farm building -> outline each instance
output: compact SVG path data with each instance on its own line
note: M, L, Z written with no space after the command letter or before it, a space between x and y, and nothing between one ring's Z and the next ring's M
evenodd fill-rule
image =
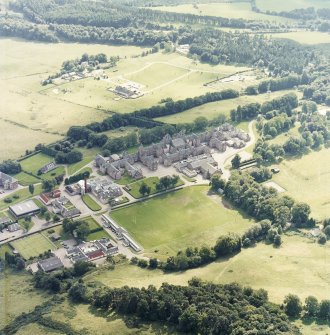
M2 187L6 190L12 190L17 188L18 186L18 181L14 178L2 172L0 172L0 187Z
M10 213L14 215L16 218L20 218L26 216L31 216L36 214L39 213L40 209L35 203L35 202L31 200L27 200L29 201L22 202L15 205L10 206L9 209Z
M57 270L65 266L63 264L61 260L61 259L55 256L38 262L38 266L41 270L45 272L49 272Z

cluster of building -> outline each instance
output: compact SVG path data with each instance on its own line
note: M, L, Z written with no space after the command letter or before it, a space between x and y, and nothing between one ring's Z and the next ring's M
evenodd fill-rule
M125 153L121 156L116 155L112 155L109 157L104 157L98 154L95 159L95 165L99 168L101 173L109 175L112 179L117 180L121 179L125 172L131 177L137 180L143 178L142 170L138 167L133 164L138 161L135 154L129 154Z
M58 189L55 190L51 192L42 193L40 196L41 201L46 205L50 205L53 200L61 197L61 191Z
M118 239L118 240L122 240L124 245L127 247L131 247L134 251L139 252L143 249L134 241L132 237L130 237L127 231L122 227L114 220L110 217L107 216L103 214L102 217L104 226L111 229L116 235Z
M92 194L97 198L104 204L109 203L109 201L118 197L122 195L123 193L121 189L118 185L107 179L97 178L89 180L89 184L91 189Z
M0 187L3 187L4 190L13 190L17 188L18 186L18 180L17 180L9 175L6 174L2 172L0 172Z
M186 134L182 132L172 136L166 135L159 143L146 147L141 146L137 152L132 154L125 153L116 160L111 157L106 158L100 155L95 158L95 164L103 174L107 174L112 178L116 180L120 179L125 171L133 178L138 179L142 177L142 171L133 164L139 162L152 171L157 171L159 164L163 164L166 168L176 163L181 162L178 166L178 170L186 171L188 174L200 172L205 176L212 175L219 170L216 163L211 156L211 149L216 149L220 152L225 152L227 147L232 147L236 149L243 148L250 139L249 135L245 132L236 128L229 124L224 124L219 127L199 134Z
M70 260L74 263L81 261L90 261L94 260L118 253L118 247L113 244L110 240L106 238L102 238L102 239L80 245L67 250L67 255Z
M129 81L123 84L119 85L118 85L114 88L109 88L109 90L117 95L126 99L135 99L144 95L141 91L142 85L139 84L131 81Z
M79 209L74 206L70 201L69 199L63 196L54 200L52 203L53 208L53 212L56 214L60 214L61 215L65 218L73 217L80 214L81 213Z

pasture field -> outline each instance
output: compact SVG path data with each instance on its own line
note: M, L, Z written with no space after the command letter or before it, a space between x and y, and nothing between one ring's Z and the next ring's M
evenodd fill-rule
M101 133L104 134L110 139L112 139L125 136L134 132L137 132L139 128L130 126L126 126L128 127L122 127L118 129L109 130Z
M286 160L279 164L280 172L272 177L274 181L287 191L284 194L291 196L296 200L307 203L311 208L313 217L320 220L330 216L330 200L329 196L330 182L330 167L329 163L330 157L330 149L323 149L319 151L314 151L298 159Z
M24 271L18 272L9 269L1 272L0 273L0 329L13 320L17 316L24 312L27 313L34 309L35 306L39 305L50 297L46 294L42 294L38 291L34 290L31 281L31 275Z
M53 335L64 335L66 334L58 331L54 331L50 329L35 323L32 323L20 328L16 334L17 335L31 335L29 334L38 335L42 335L46 334Z
M38 195L42 192L42 188L41 184L37 184L39 185L35 185L34 192L34 193L32 196L31 194L28 189L29 188L25 188L14 192L7 196L7 197L0 199L0 210L2 210L10 206L28 199L32 197L33 196ZM4 201L5 198L11 198L13 202L9 203L4 202ZM18 196L18 198L16 199L12 196Z
M12 242L11 243L11 244L15 249L19 251L23 258L27 260L31 257L35 257L44 252L50 250L55 250L56 246L50 242L51 241L47 238L41 233L37 233Z
M300 98L301 93L296 91L290 90L284 90L265 94L261 94L256 96L247 96L243 95L238 97L238 98L208 103L188 110L181 113L166 116L154 119L156 120L172 124L191 122L198 117L203 116L208 119L212 119L221 114L223 114L230 118L230 111L240 105L242 106L248 104L255 102L263 103L273 99L291 92L295 92Z
M0 161L7 159L15 159L19 157L24 154L26 149L34 149L35 146L40 143L51 143L62 139L61 135L50 134L30 129L20 125L16 125L9 122L7 122L0 118L0 130L2 142L7 144L0 147ZM1 116L5 113L5 109L1 108ZM11 106L13 107L16 105L11 102ZM2 98L5 99L5 96L2 95ZM19 118L19 113L17 115Z
M295 32L276 34L272 34L271 37L273 38L277 38L290 39L302 44L307 44L312 45L326 43L330 43L330 34L316 31L297 31L299 32ZM329 1L329 5L330 7L330 3Z
M185 188L181 190L169 193L154 198L125 208L113 211L111 215L119 224L126 228L131 235L145 248L147 254L151 254L160 258L166 258L168 254L174 254L179 250L189 246L200 246L204 244L213 245L219 236L228 232L237 232L241 233L249 227L253 220L243 216L238 211L226 208L222 203L220 197L207 195L209 188L208 186L195 186ZM155 249L159 252L154 253Z
M222 283L237 282L245 286L250 286L255 289L263 288L268 291L270 300L277 303L282 303L285 296L290 293L296 294L303 300L309 295L313 295L319 299L330 299L329 267L330 263L330 245L321 246L315 241L296 235L291 236L283 235L283 245L279 248L275 248L271 245L260 243L254 247L243 250L238 254L228 259L220 259L206 266L177 273L167 274L159 270L145 270L133 265L117 265L114 271L100 270L86 276L85 281L100 283L113 287L120 287L124 285L136 287L146 287L150 285L160 286L164 282L179 285L186 285L189 279L196 277L216 283Z
M312 7L317 8L329 8L330 6L330 0L278 0L274 1L264 0L256 0L257 7L262 10L265 11L267 10L272 11L290 11L296 9Z
M241 18L248 20L268 21L281 23L292 22L295 20L258 13L252 11L250 3L244 2L246 3L241 3L217 3L197 4L199 5L191 4L186 4L174 6L167 6L155 7L156 10L160 10L170 12L184 13L205 16L211 16L240 19Z

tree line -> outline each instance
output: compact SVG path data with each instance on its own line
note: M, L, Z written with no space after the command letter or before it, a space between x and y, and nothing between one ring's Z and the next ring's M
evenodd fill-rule
M246 334L250 333L271 334L281 334L298 331L290 322L278 305L269 303L267 292L261 289L256 291L248 287L244 288L235 283L223 285L208 283L193 277L187 286L177 286L164 283L159 289L152 286L142 289L125 287L119 288L102 288L94 291L90 301L93 307L103 310L111 310L124 315L134 315L145 321L157 321L175 326L181 332L192 334Z

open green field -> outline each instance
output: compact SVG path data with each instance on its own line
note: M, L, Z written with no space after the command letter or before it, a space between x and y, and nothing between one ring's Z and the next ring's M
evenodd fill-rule
M31 282L31 275L26 272L16 272L9 269L0 273L0 329L13 320L17 316L24 312L26 313L34 309L34 307L40 304L46 300L48 296L33 289L33 286Z
M17 174L13 176L13 177L17 179L22 186L27 186L31 184L41 183L41 180L24 172L21 172Z
M299 159L285 160L279 165L280 173L273 176L273 180L286 190L285 194L291 196L298 201L305 202L311 206L312 212L312 216L318 219L323 219L330 216L330 200L329 196L330 184L330 167L329 163L330 157L330 149L322 149L322 150L310 153Z
M32 156L28 158L21 161L20 162L21 165L23 170L27 172L34 173L32 174L37 175L40 168L41 168L47 164L54 161L54 158L49 156L42 153L38 153L38 154ZM49 178L51 173L58 173L55 169L45 174L38 176L41 178L45 179ZM60 170L63 171L63 168Z
M23 258L27 260L31 257L36 257L40 254L46 252L44 251L52 250L56 249L56 246L47 238L41 233L37 233L32 235L31 235L18 240L13 241L11 244L15 249L19 251Z
M138 130L138 128L136 127L129 126L125 127L122 127L118 129L111 130L103 132L101 133L107 135L109 139L111 139L125 136L134 132L137 132Z
M114 271L100 270L86 277L86 281L92 281L99 282L112 287L120 287L124 285L139 287L146 287L150 285L160 286L164 282L180 285L185 285L189 279L195 276L205 280L220 283L237 282L246 286L250 286L255 289L263 288L268 291L270 300L281 304L285 296L290 293L297 294L303 301L309 294L321 299L330 299L330 281L329 277L330 253L330 245L322 246L311 240L298 236L284 236L283 238L283 245L279 248L275 248L271 245L260 243L256 246L248 249L243 249L242 252L228 259L222 259L203 267L178 273L166 274L159 270L145 270L133 265L118 265Z
M300 98L301 93L295 91L285 90L265 94L261 94L256 96L247 96L243 95L238 97L239 98L225 100L221 101L208 103L201 106L195 107L184 112L172 115L156 118L156 120L172 124L191 122L195 119L200 116L205 116L208 120L214 118L220 114L225 114L228 118L230 115L230 111L235 108L239 105L244 105L249 104L255 102L263 103L273 99L291 92L295 92Z
M268 10L273 11L290 11L296 9L312 7L317 8L329 8L330 6L330 0L278 0L274 1L264 0L256 0L257 7L262 10L264 11Z
M252 11L250 3L244 2L239 3L220 3L192 4L186 4L174 6L169 6L153 7L157 10L172 12L192 14L204 16L215 16L238 19L241 18L248 20L268 21L272 21L280 23L293 22L293 20L285 18L272 16L264 14L258 13Z
M185 188L181 190L156 197L152 199L121 209L112 211L111 215L119 224L126 228L131 235L145 248L147 253L152 253L155 249L159 250L156 257L164 257L168 254L172 254L188 246L200 246L205 243L209 245L213 245L219 236L228 232L244 232L254 220L245 217L237 211L226 208L222 202L220 197L207 195L209 188L208 186L194 186Z
M307 44L312 45L326 43L330 43L330 34L316 31L297 31L299 32L295 32L276 34L272 34L271 37L276 38L290 39L302 44Z
M102 209L102 208L90 195L86 194L82 196L82 199L86 206L93 211L98 211Z
M29 188L25 188L14 192L7 196L6 198L11 198L13 202L9 203L4 202L5 197L0 200L0 210L4 209L10 206L28 199L32 197L34 195L38 195L40 194L42 190L42 186L40 185L36 185L35 184L34 193L32 196L31 194L28 189ZM18 196L17 200L16 198L15 200L14 196Z
M29 334L37 335L42 335L46 334L53 335L65 335L65 333L54 331L50 329L40 325L34 323L20 328L16 335L31 335Z

